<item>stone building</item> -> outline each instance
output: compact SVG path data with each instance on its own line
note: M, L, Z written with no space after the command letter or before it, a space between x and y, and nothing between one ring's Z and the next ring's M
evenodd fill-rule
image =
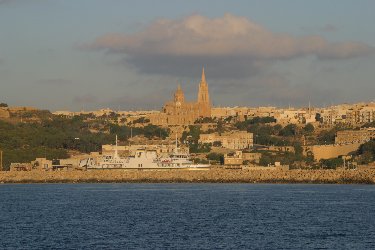
M259 164L261 156L261 153L248 152L236 151L237 152L232 152L224 155L224 165L247 165L251 164L252 165Z
M211 104L209 96L208 84L207 84L205 76L204 68L203 67L201 80L199 86L197 100L196 102L186 102L183 91L179 85L174 95L174 99L166 103L163 108L161 113L157 114L150 114L148 117L151 123L155 125L165 126L174 125L186 125L193 124L198 118L205 117L211 117Z
M336 134L335 140L335 144L343 144L360 143L364 143L370 140L375 138L375 128L362 128L364 129L356 130L350 130L338 131Z
M224 133L220 135L216 133L206 134L201 134L200 136L199 143L209 143L213 144L215 142L220 142L222 147L230 149L244 149L253 147L253 134L245 131L233 131L225 133Z

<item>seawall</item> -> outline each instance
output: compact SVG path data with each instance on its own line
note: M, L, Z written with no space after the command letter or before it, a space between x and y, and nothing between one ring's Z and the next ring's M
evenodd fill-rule
M375 184L375 170L291 170L285 171L273 170L235 170L214 169L206 171L172 170L164 171L114 170L75 171L67 171L45 172L38 171L22 172L0 172L0 183L112 183L116 182L121 183L315 183L360 184Z

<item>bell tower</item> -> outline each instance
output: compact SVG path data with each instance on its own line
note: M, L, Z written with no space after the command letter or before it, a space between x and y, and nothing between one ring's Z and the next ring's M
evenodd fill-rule
M199 116L204 117L210 117L211 115L211 107L210 100L209 96L208 85L206 81L205 72L204 68L203 66L201 81L199 85L198 96L197 103L199 107Z
M174 95L174 102L177 103L184 103L184 94L181 88L180 84L178 84L178 87Z

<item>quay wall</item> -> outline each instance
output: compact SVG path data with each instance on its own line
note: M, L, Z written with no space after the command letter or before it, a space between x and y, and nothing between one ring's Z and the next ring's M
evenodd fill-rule
M264 170L251 170L247 169L241 170L215 169L205 171L179 170L157 171L117 170L68 171L57 171L45 172L41 171L9 172L0 172L0 183L116 183L114 182L123 183L339 183L352 183L375 184L375 169L355 170L275 170L270 171Z

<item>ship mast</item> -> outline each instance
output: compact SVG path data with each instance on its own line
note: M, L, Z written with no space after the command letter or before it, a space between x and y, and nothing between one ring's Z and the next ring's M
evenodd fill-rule
M116 134L116 142L115 149L114 158L117 159L119 158L118 153L118 138Z

